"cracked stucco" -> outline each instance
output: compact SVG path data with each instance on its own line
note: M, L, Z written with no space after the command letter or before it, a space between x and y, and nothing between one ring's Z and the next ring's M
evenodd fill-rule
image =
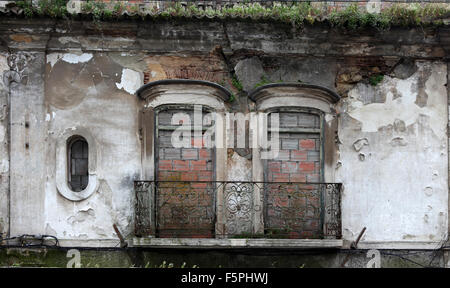
M137 129L137 98L126 91L133 87L126 84L123 91L116 88L116 84L122 78L127 83L127 78L122 77L122 71L129 69L121 66L106 53L89 54L85 53L76 57L71 54L56 54L54 62L50 63L48 56L46 73L47 85L53 88L46 91L46 108L45 121L48 125L49 145L46 157L47 175L45 183L45 226L51 228L57 237L63 239L117 239L112 224L117 224L124 236L132 232L132 223L133 207L132 202L133 188L132 181L125 182L121 179L134 179L140 168L140 145L136 137ZM55 156L54 152L56 139L66 131L75 127L85 127L95 138L99 147L96 172L100 182L98 191L87 199L79 202L72 202L59 195L55 185ZM72 91L70 97L61 96L61 91Z

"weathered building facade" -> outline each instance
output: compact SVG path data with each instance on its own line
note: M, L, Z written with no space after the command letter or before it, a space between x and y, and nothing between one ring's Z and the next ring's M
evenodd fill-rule
M449 27L393 27L386 32L368 28L354 32L320 23L297 28L285 23L239 19L224 21L215 18L138 21L132 19L98 23L89 19L29 19L7 15L0 20L0 99L2 106L0 121L0 231L5 239L27 234L55 236L64 247L115 247L119 243L115 225L131 247L218 248L347 249L366 227L358 244L359 249L394 249L434 251L447 242L449 222L448 175L448 95L450 31ZM277 154L270 158L262 156L266 151L254 144L274 132L279 137ZM273 130L265 129L255 118L272 114L279 115L279 127ZM187 121L193 122L183 131L185 145L173 147L173 136ZM194 129L199 122L202 135L196 138ZM212 131L211 138L202 137ZM215 145L206 145L209 138Z

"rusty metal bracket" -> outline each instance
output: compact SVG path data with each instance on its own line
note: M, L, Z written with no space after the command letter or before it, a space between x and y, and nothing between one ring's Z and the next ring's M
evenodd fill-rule
M351 248L353 249L356 249L359 242L361 238L366 230L366 227L364 227L357 238L355 242L354 240L351 244Z
M364 227L359 234L356 240L351 243L350 248L353 249L357 249L357 246L365 231L366 231L366 227ZM350 258L350 256L351 254L349 253L344 260L341 265L341 267L345 267L346 264Z
M120 241L120 247L123 248L127 247L127 243L125 242L124 238L120 232L116 224L113 224L113 227Z

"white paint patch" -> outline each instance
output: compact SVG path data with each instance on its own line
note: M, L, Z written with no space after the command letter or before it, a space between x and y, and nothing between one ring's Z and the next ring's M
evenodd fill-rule
M123 89L124 90L130 94L134 94L143 84L143 78L141 73L127 68L122 69L121 83L116 83L116 87L119 89Z
M80 54L68 53L63 54L61 53L49 53L51 54L47 54L47 59L46 63L48 63L51 65L51 69L59 60L62 60L68 63L74 64L87 62L92 59L93 55L90 53L84 53ZM70 37L65 37L68 38Z
M80 55L68 53L69 54L64 54L64 56L62 58L63 61L67 62L72 64L83 63L87 62L92 59L93 55L90 53L84 53Z
M0 173L5 173L9 171L9 161L6 159L2 159L0 163Z
M55 119L56 113L54 112L50 113L52 114L48 113L46 115L45 121L48 122Z
M441 104L446 96L446 65L433 65L431 75L425 83L425 90L428 95L427 105L423 107L418 106L415 102L418 95L418 90L414 87L419 80L419 76L422 72L425 64L418 64L419 68L417 72L407 79L404 80L387 77L377 89L384 89L386 91L386 101L383 103L373 103L364 105L362 101L357 100L360 93L358 86L349 92L349 98L354 99L350 104L348 112L350 116L361 122L362 126L362 132L377 132L379 128L393 123L399 119L405 122L406 127L416 122L418 115L426 115L430 117L430 123L442 123L443 118L447 118L446 106ZM442 138L446 136L446 127L439 129L432 125L433 132L439 137ZM395 99L393 94L389 89L395 87L401 96Z
M59 53L49 53L51 54L47 54L47 62L45 63L50 63L51 67L53 68L53 67L56 63L60 59L62 55Z

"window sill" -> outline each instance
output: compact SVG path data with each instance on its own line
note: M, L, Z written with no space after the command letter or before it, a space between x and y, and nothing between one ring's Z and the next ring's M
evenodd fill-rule
M218 239L168 238L153 238L147 237L141 238L135 237L128 242L129 246L134 247L170 248L215 248L224 249L247 248L329 248L342 248L343 240L339 239L252 239L248 238L244 239Z

